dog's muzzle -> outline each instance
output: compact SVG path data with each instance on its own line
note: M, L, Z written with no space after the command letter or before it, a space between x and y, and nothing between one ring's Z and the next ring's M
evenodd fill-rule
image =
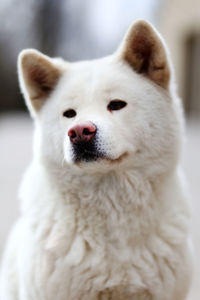
M92 122L88 121L87 122L81 123L74 126L68 131L68 135L72 146L73 154L73 160L76 162L84 161L86 162L95 161L99 158L101 158L105 156L98 150L97 133L97 128Z

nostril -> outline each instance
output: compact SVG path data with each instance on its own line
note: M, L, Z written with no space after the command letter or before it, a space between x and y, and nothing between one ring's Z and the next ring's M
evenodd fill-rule
M90 131L89 128L84 128L83 131L83 135L90 135L94 134L94 131Z
M72 129L68 132L68 136L72 139L76 137L77 135L75 131L76 130L72 130Z

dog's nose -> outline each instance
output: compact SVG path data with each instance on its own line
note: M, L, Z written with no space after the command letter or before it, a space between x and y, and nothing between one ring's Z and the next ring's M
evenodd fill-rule
M70 141L74 144L75 144L82 141L85 142L87 142L93 139L96 133L97 129L95 125L91 122L88 121L88 122L81 123L76 125L73 127L68 131L68 135L70 139Z

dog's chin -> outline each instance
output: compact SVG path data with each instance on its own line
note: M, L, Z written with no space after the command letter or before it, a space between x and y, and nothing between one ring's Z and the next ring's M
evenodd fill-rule
M77 155L73 155L73 159L72 159L75 164L84 163L93 163L101 160L105 158L105 155L99 153L95 153L88 151L84 151L84 152L76 154Z

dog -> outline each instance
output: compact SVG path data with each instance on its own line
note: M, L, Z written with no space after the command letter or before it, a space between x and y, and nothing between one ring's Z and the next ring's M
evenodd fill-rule
M33 49L24 50L19 54L18 67L19 79L22 92L35 125L33 160L24 176L20 191L21 205L21 215L10 236L2 262L0 287L1 300L129 300L186 300L192 276L192 269L189 230L190 213L188 208L185 184L179 162L183 135L183 121L181 103L175 92L173 70L167 48L161 36L153 26L144 20L138 20L130 27L121 44L113 55L95 60L70 63L58 58L53 59Z

